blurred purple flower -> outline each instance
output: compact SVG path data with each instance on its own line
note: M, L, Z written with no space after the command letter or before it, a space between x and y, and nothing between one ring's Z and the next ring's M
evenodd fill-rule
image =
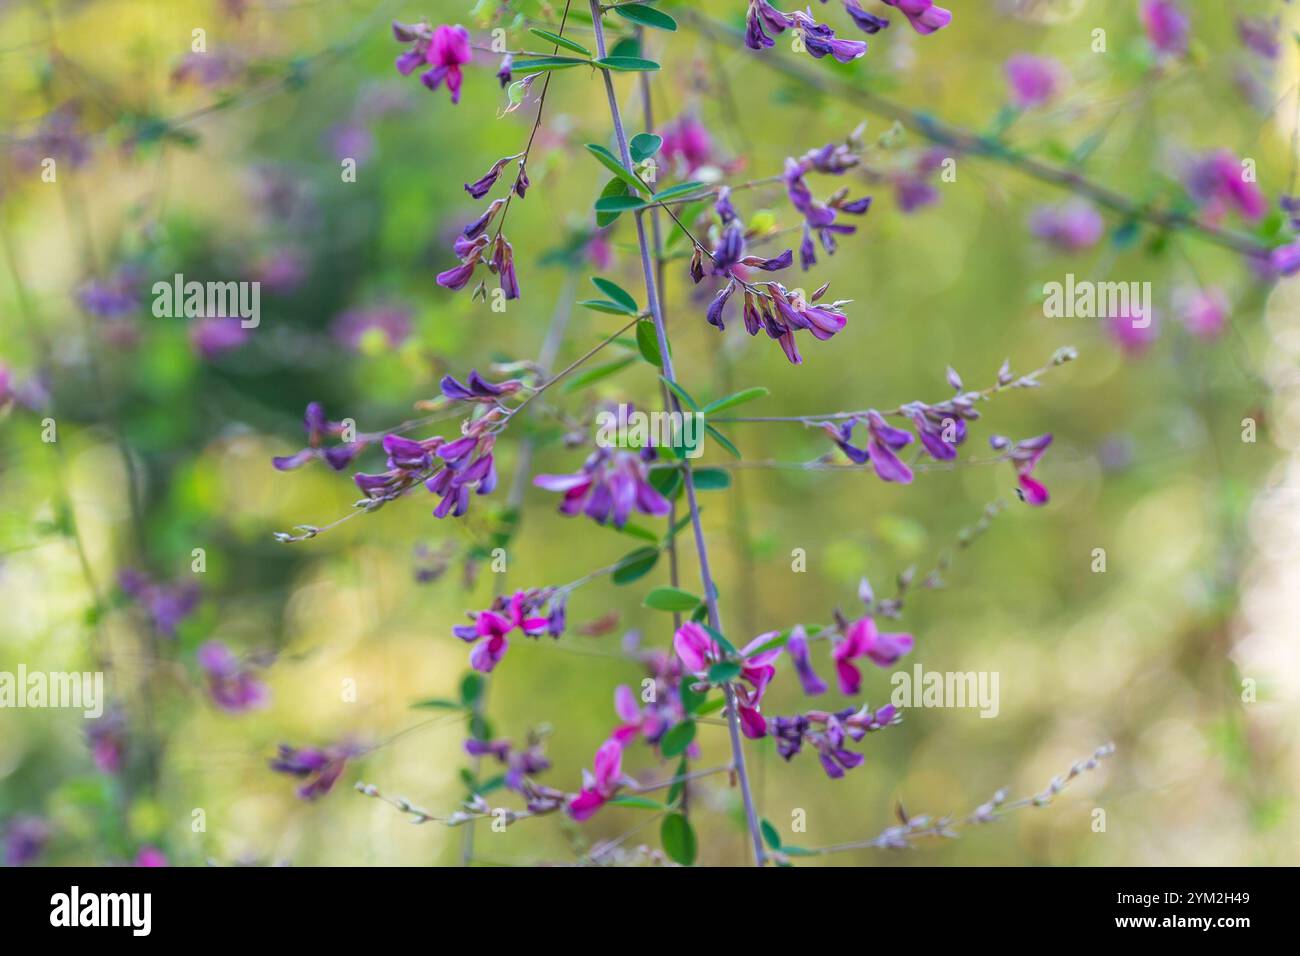
M298 788L297 794L302 800L312 801L328 793L344 770L347 761L361 755L362 749L352 744L338 744L323 748L296 748L282 743L278 749L278 755L270 761L270 768L276 772L285 773L304 780L304 784Z
M1139 0L1139 16L1152 48L1159 54L1170 56L1181 56L1186 52L1190 30L1189 20L1176 0Z
M390 350L397 349L410 337L412 330L412 311L405 306L379 305L346 310L339 314L332 323L332 333L336 340L353 351L363 351L368 344L377 344Z
M34 862L44 850L50 838L50 830L47 824L40 819L32 816L15 816L8 820L4 829L5 843L4 862L6 866L13 867L23 866Z
M1063 72L1059 62L1051 58L1022 53L1014 55L1006 61L1004 68L1010 89L1012 102L1018 109L1025 110L1045 105L1058 95Z
M247 342L250 332L238 318L218 317L204 317L193 320L190 325L189 334L191 346L197 355L207 361L212 361L227 352L239 349Z
M336 471L343 470L368 443L364 441L355 441L326 448L320 447L326 437L341 436L345 430L344 423L329 421L321 403L313 402L307 406L304 416L304 426L308 440L308 446L293 455L274 457L271 464L278 470L284 471L296 469L315 459L320 459Z
M195 583L164 584L153 581L148 575L133 569L126 569L119 573L119 584L125 594L146 612L158 634L168 638L174 637L181 622L193 613L201 598L201 589Z
M265 684L255 676L254 670L242 663L224 643L217 641L208 641L199 647L196 655L198 663L206 678L210 697L218 707L230 713L239 713L266 707L269 702L269 691Z
M1029 221L1029 227L1032 234L1064 252L1078 252L1095 245L1104 234L1104 221L1095 206L1089 200L1078 198L1055 206L1041 207L1033 212Z

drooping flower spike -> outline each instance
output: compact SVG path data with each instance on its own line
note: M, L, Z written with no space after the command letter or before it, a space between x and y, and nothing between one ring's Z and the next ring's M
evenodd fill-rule
M432 28L425 20L411 26L394 21L392 27L395 38L400 42L413 45L396 59L396 66L401 75L408 75L417 69L427 65L428 69L421 73L420 80L429 90L435 90L444 82L454 105L459 102L463 76L460 67L473 59L469 32L462 26L440 25Z
M776 45L773 37L781 34L787 29L798 29L803 49L812 56L819 59L829 55L840 62L847 63L864 55L868 49L865 41L839 39L831 27L817 21L809 12L797 10L786 14L765 0L750 0L747 16L746 45L753 50L762 50ZM869 15L859 8L855 10L846 2L845 7L859 27L869 33L874 33L887 26L887 22Z
M788 762L801 751L805 742L816 749L822 766L827 775L833 779L843 778L845 771L861 765L866 758L844 746L849 741L860 741L868 734L900 722L901 718L892 704L873 711L865 703L860 709L848 708L839 712L814 711L789 717L775 717L771 724L779 755Z

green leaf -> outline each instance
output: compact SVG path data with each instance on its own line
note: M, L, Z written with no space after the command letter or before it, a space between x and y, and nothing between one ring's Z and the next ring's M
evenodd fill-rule
M634 161L641 162L655 155L661 147L663 141L661 136L649 133L640 133L633 137L630 143L630 152Z
M738 459L742 458L741 452L730 440L713 426L706 424L706 432L710 435L729 452Z
M740 664L732 661L724 661L713 664L708 670L708 678L711 683L720 684L731 681L740 675L742 669Z
M664 757L678 757L688 748L695 738L696 730L696 724L690 720L685 720L672 727L663 737L661 741L661 751Z
M660 63L639 57L623 56L608 56L592 61L595 65L608 70L617 72L656 71L660 69Z
M604 196L597 198L593 208L599 213L618 213L645 208L648 204L642 197L627 194L612 196Z
M682 482L682 473L676 468L666 469L651 470L648 481L663 496L670 499L674 498L680 489ZM689 518L689 514L684 517Z
M780 852L787 856L796 857L809 857L818 855L817 853L806 848L795 846L782 846Z
M577 66L592 63L588 60L562 56L548 56L531 59L515 61L512 66L513 71L522 75L571 68Z
M663 811L668 809L667 805L646 797L634 795L615 796L608 801L608 805L629 807L659 811Z
M760 829L764 840L768 847L775 850L781 850L781 842L779 834L774 825L766 819L762 819L760 825Z
M704 625L705 631L710 635L723 651L726 654L730 656L737 656L737 650L725 636L709 625Z
M640 310L634 297L620 286L612 281L601 277L594 277L590 280L598 289L607 295L609 299L624 306L634 314Z
M608 314L620 315L627 316L636 314L636 309L629 310L624 306L619 303L608 300L585 300L578 303L581 306L596 311Z
M719 696L703 703L694 710L694 713L699 716L704 716L722 710L725 706L725 697Z
M639 351L645 360L656 367L662 367L663 362L659 350L657 333L653 320L645 319L637 323L636 334L636 340Z
M645 192L646 188L635 175L629 170L606 148L597 144L585 144L588 151L611 172L638 193Z
M462 680L460 687L461 702L465 706L472 706L480 697L483 691L485 682L481 674L475 673L468 673Z
M560 35L541 29L533 28L529 31L535 35L574 52L580 53L587 57L593 57L592 51L576 42Z
M628 184L616 176L608 181L596 202L598 208L601 201L612 197L629 195ZM612 224L618 217L621 212L615 211L605 212L597 209L596 221L598 227L604 228Z
M660 192L654 194L654 201L665 201L672 200L695 193L701 189L709 189L706 183L691 181L669 187Z
M609 55L616 56L639 56L641 52L640 42L638 37L634 35L629 35L620 38L609 51Z
M693 471L694 484L697 490L723 490L729 487L732 482L730 474L722 468L700 468Z
M691 681L682 681L679 688L679 696L684 712L689 716L699 713L705 704L707 692L696 691L691 686Z
M703 410L704 414L709 414L739 405L745 402L768 395L770 390L761 386L757 386L742 390L706 405Z
M678 384L670 380L663 376L660 376L661 380L678 398L678 399L693 411L700 411L700 407L696 401Z
M649 573L656 565L659 555L659 549L650 547L646 547L631 552L618 562L618 568L612 572L612 580L615 585L622 585L634 582Z
M605 378L615 374L636 360L636 356L629 355L621 359L585 370L567 381L562 387L562 391L567 394L578 390Z
M654 532L633 523L629 522L621 528L612 529L621 533L638 539L657 543L660 537Z
M624 2L612 7L613 11L626 19L644 26L669 31L676 31L677 23L671 16L655 8L644 4Z
M644 600L644 606L654 609L668 611L684 611L694 609L700 602L700 598L680 588L668 587L660 587L651 591Z
M443 709L458 710L465 706L459 702L441 698L431 698L415 702L409 706L414 709Z
M660 836L663 849L671 860L685 866L690 866L695 862L697 850L695 833L686 817L678 812L665 816L660 829Z

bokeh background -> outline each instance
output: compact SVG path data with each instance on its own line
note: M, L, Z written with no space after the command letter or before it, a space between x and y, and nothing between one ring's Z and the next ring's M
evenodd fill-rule
M9 380L0 443L0 670L106 670L126 749L115 773L96 768L85 721L72 710L0 710L0 828L42 827L41 863L113 864L155 849L171 863L458 864L463 832L407 818L351 790L357 779L441 813L465 797L464 715L411 705L458 695L467 653L449 629L492 598L495 576L479 559L499 522L523 427L500 442L503 487L462 522L436 520L422 495L294 545L272 534L345 516L356 496L346 473L272 470L270 457L300 449L307 401L373 430L407 419L445 373L535 357L556 311L572 310L559 361L574 359L616 328L617 318L573 307L597 272L639 289L628 217L592 246L592 202L606 176L581 147L610 140L601 78L582 69L556 74L529 169L533 188L509 213L523 297L502 312L436 286L454 232L477 213L461 186L524 144L536 101L505 114L495 55L476 52L458 107L395 72L390 19L466 24L483 46L501 25L511 46L543 47L526 29L559 22L556 2L13 1L0 4L0 116L4 129L0 357ZM1091 247L1062 253L1029 232L1033 210L1070 198L1001 160L958 157L956 182L933 180L934 202L904 212L897 187L929 144L852 102L778 75L763 58L785 58L1088 175L1140 203L1183 204L1186 159L1217 147L1254 160L1269 201L1294 189L1297 13L1285 3L1186 3L1194 34L1186 57L1159 63L1128 0L1046 3L952 0L953 26L924 38L898 19L854 65L814 61L781 44L762 55L689 29L648 35L655 115L665 124L690 114L707 128L712 154L694 178L754 179L866 122L867 161L843 180L811 176L819 196L844 184L877 197L869 216L812 275L852 302L847 329L791 366L768 340L710 328L682 260L669 264L666 303L679 377L701 398L762 384L772 393L743 414L796 415L946 398L945 365L984 388L1006 357L1023 373L1072 344L1080 359L986 405L965 454L987 458L987 435L1057 437L1037 473L1053 494L1042 510L1019 503L1010 466L937 469L900 488L861 472L736 471L732 492L705 492L703 519L733 639L852 611L861 575L887 595L898 572L955 554L942 589L913 593L902 621L918 640L907 666L1000 673L1000 714L924 709L866 742L867 765L832 782L807 754L785 764L768 741L747 744L762 814L780 827L806 809L808 847L870 837L892 822L896 802L914 813L968 812L1000 786L1027 795L1108 740L1118 752L1052 804L911 854L866 850L810 861L827 865L1296 863L1300 652L1296 649L1300 299L1296 282L1267 283L1239 256L1185 230L1164 232L1105 212L1106 234ZM498 737L548 727L549 784L571 791L614 722L612 688L642 675L620 652L627 631L666 648L672 629L639 599L668 573L664 565L627 589L600 580L573 595L564 639L517 640L491 682L486 715ZM637 541L555 511L555 495L529 488L508 563L510 587L562 584L623 556ZM572 862L602 839L658 844L648 811L611 807L581 827L554 816L475 836L482 864ZM1160 337L1140 355L1125 351L1097 320L1043 318L1042 286L1066 275L1153 283ZM262 325L231 348L213 347L189 321L152 316L148 287L180 271L188 278L262 280ZM349 740L371 747L325 799L306 804L266 763L280 741L307 746ZM269 707L228 715L210 701L194 653L208 639L268 664ZM742 864L748 853L737 791L715 778L695 788L691 806L704 864ZM1051 105L1009 117L1003 61L1024 52L1057 58L1065 76ZM824 435L795 426L742 424L727 431L748 458L802 462L828 451ZM128 569L202 596L169 639L118 583ZM655 370L641 363L551 402L579 420L598 399L656 402ZM1177 296L1207 286L1230 303L1220 335L1195 336L1178 320ZM535 470L575 471L585 453L538 415ZM787 228L797 221L779 185L737 195L743 215ZM1237 19L1281 16L1272 59L1241 43ZM773 715L808 706L786 670L765 703ZM958 534L999 498L1008 505L971 547L952 551ZM733 29L744 24L742 0L688 5ZM703 767L727 760L726 728L702 727ZM669 774L644 747L628 751L627 768L651 780ZM863 695L885 704L889 671L871 669ZM634 76L615 80L627 114L642 110ZM598 637L573 632L613 612L618 623ZM1279 223L1246 224L1228 214L1223 227L1264 235ZM58 158L57 182L42 182L39 158ZM852 32L833 4L813 12ZM356 182L340 177L341 157L357 159ZM807 573L791 572L794 548L806 549ZM444 555L450 566L433 581L419 578ZM207 53L191 55L193 30L205 30Z

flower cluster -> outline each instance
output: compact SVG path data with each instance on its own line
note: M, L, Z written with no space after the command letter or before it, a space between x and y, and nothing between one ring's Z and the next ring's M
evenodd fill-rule
M787 14L765 0L750 0L747 16L746 45L755 51L775 46L774 36L780 35L788 29L795 30L806 52L819 59L829 55L840 62L851 62L867 52L867 41L838 39L833 28L819 22L808 12L797 10ZM927 33L944 25L951 16L940 8L935 8L929 0L897 0L889 5L899 8L920 32ZM875 35L889 25L888 20L865 11L857 0L843 0L844 9L857 27L869 35ZM922 29L921 23L937 22L939 13L948 18L932 28ZM930 14L923 13L927 9L933 10Z
M833 255L836 248L836 235L856 233L856 226L837 221L839 214L865 215L873 201L870 196L849 200L847 187L839 190L824 203L815 200L804 178L808 172L813 171L834 175L841 175L859 164L860 130L854 132L846 143L830 144L808 152L798 159L787 158L783 178L790 201L804 219L803 235L800 247L801 266L806 272L816 261L816 249L813 239L814 235L819 239L827 255Z
M467 739L464 745L465 752L472 757L492 757L507 768L503 783L507 789L517 792L523 791L529 777L547 771L552 766L543 753L541 738L530 732L526 746L517 748L511 741L504 739L491 740Z
M624 745L639 736L650 746L657 746L670 729L688 717L681 697L681 684L684 674L679 657L654 650L646 656L647 671L653 683L649 693L643 692L643 700L639 702L631 687L621 684L615 689L614 702L615 713L621 722L611 737ZM698 749L693 742L685 752L688 757L698 756Z
M866 704L859 709L849 708L838 712L814 711L789 717L774 717L772 731L780 756L788 761L802 750L803 745L807 743L816 749L822 766L829 777L836 779L843 777L845 771L861 765L865 759L863 755L848 749L845 745L848 741L859 742L869 733L897 723L901 719L893 705L887 705L873 712Z
M402 496L422 481L429 492L442 498L433 513L436 518L461 517L468 511L471 494L486 495L496 489L497 477L492 450L501 415L496 409L484 416L464 422L462 437L448 441L440 435L415 441L392 433L383 437L382 446L387 456L387 470L377 474L358 472L353 477L359 489L372 501L386 501Z
M156 582L144 573L133 569L126 569L119 574L119 583L124 593L146 612L153 626L161 636L173 638L179 626L197 607L201 597L201 589L195 583L167 584Z
M463 76L460 67L472 59L469 33L464 27L443 25L431 27L425 20L411 26L394 21L392 25L394 37L400 42L413 45L396 59L396 69L405 76L426 65L428 69L421 73L420 80L429 90L436 90L444 81L454 105L459 102Z
M579 472L572 474L541 474L533 478L533 484L548 491L562 492L564 497L559 509L565 515L585 514L601 525L612 519L613 526L622 529L634 510L653 516L667 515L671 507L668 500L649 483L647 464L655 459L654 449L646 448L637 453L601 446L587 458Z
M297 789L297 794L302 800L312 801L327 794L341 775L347 762L364 751L354 744L337 744L322 748L296 748L282 743L278 749L278 755L270 761L270 768L274 771L284 773L305 780L304 784Z
M476 670L487 674L501 661L509 647L507 635L518 628L525 636L536 638L545 633L557 638L564 632L566 620L566 593L553 589L534 589L517 592L511 597L498 597L487 610L469 613L474 624L453 626L453 635L474 645L470 655L470 664Z
M210 697L219 708L230 713L239 713L265 707L269 702L269 691L265 684L257 677L255 669L240 661L226 645L218 641L208 641L198 648L197 660L206 678Z
M507 204L508 199L500 198L490 203L486 211L464 228L453 243L453 251L459 260L459 265L440 273L436 279L438 284L452 291L459 291L470 282L478 265L484 264L490 272L498 277L499 287L506 299L518 299L520 292L514 266L513 247L500 230L491 238L488 233L490 225ZM486 296L486 282L480 282L474 293L475 296ZM527 183L522 171L516 183Z
M738 652L739 671L735 676L732 686L741 730L748 737L757 739L766 735L766 722L760 711L761 701L768 686L775 675L773 663L781 654L783 647L766 648L776 636L778 632L769 632L756 638ZM707 678L712 665L726 660L724 653L716 640L701 624L687 621L674 634L674 649L685 671L698 677Z

